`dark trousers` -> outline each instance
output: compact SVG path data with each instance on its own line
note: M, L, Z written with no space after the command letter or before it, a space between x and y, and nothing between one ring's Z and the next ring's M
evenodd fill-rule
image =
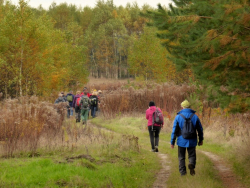
M196 147L189 147L187 148L178 146L178 151L179 167L179 172L182 174L186 174L186 167L185 163L186 149L188 153L189 164L193 164L195 168L196 162Z
M80 122L81 116L81 110L79 106L76 106L75 109L76 120Z
M153 132L152 130L152 126L148 126L148 127L150 138L151 145L152 149L155 149L155 146L159 146L159 136L161 128L161 126L153 126Z
M96 107L92 106L91 107L91 115L93 118L96 117Z

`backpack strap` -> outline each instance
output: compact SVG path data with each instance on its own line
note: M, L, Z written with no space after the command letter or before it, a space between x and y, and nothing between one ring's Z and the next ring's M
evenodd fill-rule
M155 108L157 109L153 112L152 117L152 130L150 131L153 131L153 126L155 122L154 115L158 108Z
M192 117L196 114L192 113L194 114L190 114L192 115L189 117L191 121Z
M186 119L186 118L183 114L179 114L182 118Z

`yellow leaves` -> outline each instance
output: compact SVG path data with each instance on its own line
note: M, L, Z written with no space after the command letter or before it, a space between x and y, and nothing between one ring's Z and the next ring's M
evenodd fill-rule
M54 86L55 88L58 83L59 81L59 76L57 73L56 75L52 75L52 81L51 79L52 88Z
M116 18L118 17L117 11L115 10L113 10L112 15L115 19Z

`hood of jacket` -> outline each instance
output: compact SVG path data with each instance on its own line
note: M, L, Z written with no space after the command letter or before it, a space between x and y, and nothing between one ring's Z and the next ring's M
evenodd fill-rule
M184 108L186 109L183 109L176 114L180 115L178 114L189 113L187 114L191 113L192 114L196 112L196 111L193 110L189 108Z

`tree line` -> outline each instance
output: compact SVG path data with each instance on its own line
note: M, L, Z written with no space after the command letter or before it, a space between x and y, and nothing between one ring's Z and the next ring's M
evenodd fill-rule
M78 7L74 5L65 3L58 4L54 3L50 5L49 9L45 9L41 6L34 8L30 7L26 1L20 0L18 5L14 5L10 2L1 0L0 5L0 90L5 96L15 97L25 95L48 95L52 92L61 89L66 89L79 86L87 81L89 75L100 78L102 77L115 79L135 77L141 78L145 80L152 79L159 81L163 81L170 80L179 82L183 80L175 74L176 70L172 62L166 58L167 50L161 45L161 41L156 36L156 28L151 28L146 26L147 18L140 15L141 12L153 11L154 9L147 5L140 8L136 3L118 7L114 5L113 0L97 0L95 8L85 7Z

